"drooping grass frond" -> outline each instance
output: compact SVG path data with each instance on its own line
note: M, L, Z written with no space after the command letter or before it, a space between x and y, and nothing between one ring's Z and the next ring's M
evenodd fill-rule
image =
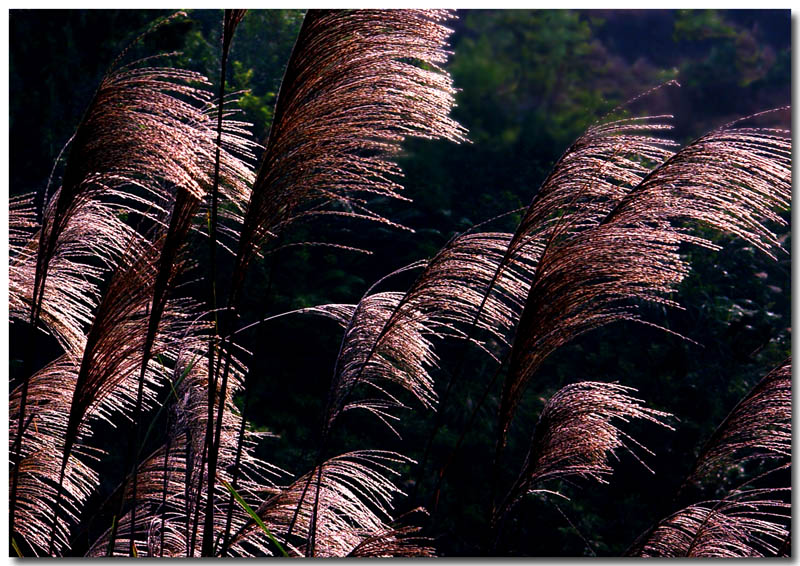
M561 389L548 400L541 414L532 439L525 475L529 477L531 484L569 476L576 476L606 483L605 477L613 472L608 463L608 455L619 449L634 452L626 442L626 435L617 427L617 422L626 423L635 419L645 420L666 428L672 429L665 421L672 415L645 407L642 401L630 395L635 389L617 384L597 382L578 382Z
M36 211L34 202L35 196L34 192L15 196L9 198L8 234L9 248L9 254L12 258L17 254L19 250L29 239L34 231L37 227L36 216Z
M109 173L111 182L98 175L95 186L71 214L70 221L64 224L52 250L47 269L47 277L53 281L41 298L41 318L47 330L56 335L64 349L75 352L82 351L81 335L89 325L99 294L96 286L105 270L114 270L121 255L136 255L136 247L144 244L135 241L136 231L124 221L132 206L130 199L121 197L126 187L139 186L141 179L132 178L127 186L123 176ZM252 157L252 147L244 127L226 119L221 162L221 195L234 206L226 207L225 219L230 211L235 225L237 207L241 211L249 195L249 184L254 176L246 161ZM38 253L43 234L39 231L37 235L15 244L11 254L10 270L10 313L13 318L29 322L32 314L33 297L37 274L36 263L42 256ZM154 206L149 214L159 223L165 222L155 211L163 208L182 209L186 207L168 205L177 198L189 202L199 202L194 192L178 186L174 199L170 191L160 190L162 195L151 204L140 203L138 208ZM198 140L208 146L210 130L205 131L211 119L206 117L207 109L198 109L195 117L202 122L196 125ZM26 227L30 227L30 212L25 207L26 199L17 199L19 213L11 215ZM61 201L62 188L54 196L44 213L46 225L56 216L56 204ZM198 162L198 166L206 169L206 177L197 180L205 184L214 164ZM173 235L166 238L172 242L177 242L172 228ZM25 230L11 228L21 236ZM169 245L164 249L173 249L177 245Z
M703 557L726 558L773 556L779 555L780 547L790 534L787 527L791 514L791 504L778 496L787 490L773 489L758 489L738 493L724 500L699 503L688 507L663 520L639 539L628 551L627 555L647 557Z
M557 249L562 242L571 236L596 226L617 203L656 166L673 155L669 148L677 144L658 136L672 127L664 121L671 116L652 116L601 123L590 128L565 151L532 199L484 291L483 299L466 329L466 341L470 341L497 282L503 278L507 269L530 269L536 278L537 265L525 266L524 255L533 256L538 261L542 254ZM449 393L462 374L467 353L464 348L459 362L444 388L443 403L447 400ZM422 458L421 475L424 470L434 437L443 423L441 410ZM499 370L485 390L484 400L499 374ZM505 432L498 442L498 451L502 450ZM521 317L518 312L513 322L515 328ZM529 276L525 293L529 292L531 276ZM446 469L442 469L439 480L440 484Z
M294 534L302 540L311 539L309 531L312 524L316 525L314 557L344 557L370 538L384 535L392 529L389 525L392 497L401 493L387 475L397 473L389 466L399 463L408 463L408 459L395 453L383 451L359 451L332 458L296 481L290 486L277 492L258 507L256 512L276 538L293 554L304 556L312 554L304 544L294 545ZM275 554L275 549L261 530L251 521L232 538L231 552L236 555L249 555L254 547L267 555ZM285 537L291 527L293 536L286 542ZM313 520L315 512L319 518Z
M771 257L782 247L769 224L786 225L778 211L787 210L791 203L791 139L789 130L757 128L723 128L711 132L688 145L662 166L654 170L625 200L610 216L609 223L624 221L639 224L669 220L704 224L739 237L755 246Z
M207 370L201 359L206 337L201 334L194 334L181 341L183 348L178 354L171 377L170 396L165 402L169 404L168 446L164 446L137 466L136 498L129 478L121 485L125 490L124 505L125 509L117 525L118 535L110 528L94 542L89 552L89 556L105 556L113 537L112 556L131 556L131 540L135 544L138 555L145 556L199 557L201 553L208 482L203 457L207 414L206 391L209 386ZM257 439L265 434L247 431L242 446L238 483L240 492L251 501L257 501L263 490L273 489L273 478L282 471L255 457L254 450ZM219 501L223 490L218 480L231 481L230 472L235 455L241 418L234 403L234 396L239 390L241 374L238 361L234 365L224 418L217 486ZM231 523L238 529L249 520L245 512L235 507ZM223 531L226 516L218 511L214 517L214 531L218 534Z
M700 481L730 465L754 459L783 458L791 458L792 387L791 376L791 357L779 367L769 373L741 400L712 435L701 451L694 468L687 481Z
M628 119L599 124L590 128L569 147L560 158L531 201L508 245L484 294L486 301L494 290L495 284L505 270L510 269L520 260L525 264L524 254L538 258L544 252L556 247L558 242L568 236L597 225L614 206L656 166L662 163L673 155L669 148L677 144L656 135L672 128L661 121L671 116L653 116ZM476 312L474 324L483 312L484 303ZM529 245L536 249L527 252Z
M284 77L266 147L244 223L233 279L235 290L240 287L248 264L265 238L275 234L310 206L315 214L327 212L389 223L386 219L369 209L368 199L378 196L397 198L400 186L390 177L400 172L393 160L405 136L463 140L465 131L447 115L455 102L451 78L440 66L447 59L446 44L450 31L441 24L449 15L441 10L379 10L309 11L306 16ZM329 203L336 203L345 210L330 210Z
M571 145L560 158L533 198L508 244L504 255L498 263L495 273L486 288L484 302L494 290L495 285L506 269L512 269L527 254L538 258L543 253L557 247L562 240L576 233L596 226L613 207L656 166L662 163L673 155L669 148L677 144L657 136L672 127L661 121L671 116L653 116L628 119L599 124L590 128ZM485 303L478 308L473 321L473 327L484 310ZM519 322L519 314L514 322Z
M331 310L331 314L346 328L329 397L326 421L328 429L342 411L357 408L367 409L386 421L386 410L401 403L384 389L384 383L393 383L408 390L427 408L433 407L437 399L429 369L437 364L431 340L446 337L464 338L467 326L473 323L497 342L506 343L521 311L529 283L529 273L541 250L534 245L498 278L494 279L511 236L503 233L466 233L455 238L427 263L426 267L407 293L384 292L366 295L355 308ZM384 398L367 400L349 399L354 388L363 383L372 386ZM494 291L486 291L491 284Z
M91 409L106 401L131 374L135 377L141 363L143 347L149 316L148 312L155 275L153 264L155 250L148 250L115 274L98 308L92 327L89 332L70 409L70 424L64 444L69 448L74 440L80 423ZM162 348L175 337L182 334L179 328L175 328L163 333Z
M101 83L72 141L61 187L49 208L53 212L45 215L36 270L42 274L36 279L44 279L48 265L63 232L83 205L100 196L106 199L116 197L130 204L138 203L145 211L152 206L159 210L167 199L161 183L185 188L201 199L204 192L202 184L207 175L200 165L197 153L207 152L207 157L211 156L212 142L203 119L202 106L209 97L208 91L193 87L191 83L207 84L205 78L195 73L164 68L124 68L108 73ZM130 187L139 187L143 194L135 194Z
M235 253L247 205L251 197L251 189L255 176L252 165L255 161L255 154L261 147L252 137L251 124L237 119L240 111L236 108L241 93L226 94L223 101L220 147L218 190L218 223L217 232L219 247L232 255ZM199 236L209 237L208 228L208 217L213 213L213 198L205 198L200 204L200 210L197 216L200 221L193 228ZM204 106L203 113L209 129L217 118L218 107L216 100L208 103ZM213 182L216 159L202 163L207 170L208 178ZM206 188L211 193L212 183Z
M201 487L198 480L204 475L198 459L187 466L187 437L181 435L171 437L172 445L168 454L164 447L138 466L136 506L123 515L118 524L119 535L114 536L114 546L110 556L131 556L131 542L136 545L136 555L143 557L200 557L203 538L202 530L193 528L187 533L185 519L196 507L195 490ZM87 556L106 556L111 539L111 528L95 540ZM241 528L249 518L242 510L234 510L233 525ZM214 531L220 534L224 526L224 514L219 514L214 517ZM205 494L201 494L198 523L202 526L204 515ZM185 480L187 473L195 484L191 490L186 490ZM127 490L125 499L132 501L132 490ZM269 483L262 483L260 488L265 490ZM227 475L221 472L221 478L225 479Z
M92 423L100 419L113 422L115 416L128 415L134 405L137 393L137 375L142 356L131 353L132 358L118 365L113 377L114 385L107 384L98 390L88 406L73 403L81 370L81 359L65 354L30 378L28 388L28 411L20 447L18 506L14 528L23 537L30 547L40 553L60 554L67 548L70 526L79 520L84 503L98 486L98 478L92 467L92 461L100 454L91 447ZM155 399L153 385L163 377L164 367L151 361L148 368L144 404L151 407ZM184 317L180 311L170 307L165 326L180 331ZM10 418L18 419L22 385L12 392L10 402ZM158 351L170 359L168 340L158 340ZM77 408L83 406L83 415L78 415Z
M66 422L64 429L55 442L58 450L49 456L61 462L61 471L54 477L47 478L59 485L59 492L63 492L69 462L74 450L80 450L81 438L87 436L88 419L107 416L111 412L128 413L140 401L138 379L147 325L149 303L154 275L152 271L152 255L155 251L151 250L115 274L99 306L81 358L73 359L74 383L68 391L70 399L55 406L49 403L48 409L61 411ZM175 338L184 335L192 323L186 312L186 305L175 303L164 316L160 335L153 346L153 352L162 355L165 360L174 359ZM151 405L156 384L164 378L164 365L151 361L147 367L141 404ZM57 496L53 516L53 541L48 553L55 551L60 509ZM32 403L28 419L35 419L37 406Z
M18 477L18 508L15 517L15 531L36 554L46 553L50 540L54 508L61 505L61 516L57 526L55 550L59 553L68 547L69 525L76 521L83 505L98 483L97 474L81 459L73 454L68 460L64 476L63 491L58 504L58 484L63 446L62 441L67 430L68 411L75 385L78 370L76 361L66 354L31 376L28 391L29 409L20 447L19 462L16 466ZM10 419L18 418L21 398L21 387L17 387L10 395L9 414Z
M264 489L271 489L274 485L274 476L285 473L256 457L254 451L257 440L267 434L244 430L239 446L240 432L243 426L242 417L234 402L234 397L241 392L244 368L235 356L221 351L221 356L230 360L228 384L223 402L225 410L216 414L215 419L221 418L218 439L218 462L214 484L215 502L213 517L214 533L213 549L219 548L225 535L228 511L231 513L231 525L236 530L247 522L248 516L242 509L222 504L228 501L228 493L221 481L235 483L235 488L240 495L251 502L262 501L260 495ZM223 393L220 383L210 378L206 364L200 361L202 349L198 347L190 359L197 360L177 390L178 396L181 400L177 420L184 428L188 440L189 458L193 465L187 478L187 516L189 525L186 542L187 556L197 556L210 554L203 551L204 526L209 487L207 462L208 400L207 390L216 385L215 398L221 400ZM182 358L181 367L188 367L188 351ZM236 482L231 476L236 469Z
M137 555L150 557L157 556L185 556L184 536L180 530L174 532L180 520L180 512L185 506L183 479L186 471L186 440L183 435L170 436L171 443L169 452L164 446L142 462L138 467L138 476L136 502L138 512L135 519L130 511L116 521L119 535L114 537L114 549L108 553L112 529L108 529L92 545L87 553L88 557L113 556L131 556L131 535L132 531ZM133 496L131 482L126 482L125 500ZM131 521L136 521L136 528L131 530ZM161 542L162 531L164 535L164 543ZM163 521L162 516L168 519Z
M156 220L172 197L164 187L176 187L187 191L198 199L202 198L211 180L215 147L214 131L205 109L210 104L211 94L203 87L209 82L198 73L166 68L136 68L129 65L112 71L104 77L72 141L61 187L48 206L40 235L34 291L34 304L42 296L50 262L56 254L65 231L82 220L75 216L89 203L96 199L114 203L124 211L130 208ZM246 168L239 159L224 150L222 159L225 176L235 186ZM227 144L239 151L247 151L249 145L240 136L228 134ZM116 237L124 241L121 234Z
M49 279L52 284L42 298L40 319L47 331L54 335L64 350L78 357L82 354L85 338L100 297L98 286L106 272L114 267L123 255L136 255L144 244L135 231L122 221L113 208L96 201L82 206L62 233L49 265ZM29 323L33 307L33 293L36 274L36 260L40 235L36 234L18 247L9 264L9 312L10 318Z
M35 257L29 322L33 330L43 318L50 318L52 327L61 327L57 333L67 348L75 349L77 345L79 320L91 306L92 294L77 298L87 288L69 281L69 276L80 273L78 267L67 273L67 281L50 281L65 284L65 292L56 291L56 304L42 317L44 303L52 296L47 285L50 269L60 256L70 232L82 232L77 240L84 251L102 247L105 243L88 238L94 230L125 245L132 240L124 230L107 234L83 223L87 207L107 204L124 213L135 212L158 223L173 188L180 188L201 199L210 178L209 168L215 148L213 131L202 108L212 97L203 87L208 82L198 73L164 68L139 68L129 65L110 71L103 79L73 137L60 189L45 209L37 246L30 246L30 258ZM28 358L29 369L23 383L16 439L11 453L16 457L20 449L21 431L26 415L28 377L32 371L32 353ZM11 515L14 524L18 478L12 470ZM241 169L240 161L225 151L224 160L232 170ZM28 275L22 273L19 294L24 302ZM125 225L105 223L107 229ZM97 274L87 270L88 280ZM67 319L58 318L64 313L68 315Z
M130 522L131 526L136 525L137 493L139 475L137 468L138 463L137 452L141 438L141 422L147 367L153 353L153 349L169 294L175 278L182 270L183 264L179 259L179 254L200 201L186 190L180 190L177 194L166 233L158 239L156 246L158 256L151 267L155 269L152 285L152 294L149 305L149 315L146 323L146 333L142 346L141 362L136 400L132 416L132 427L128 447L128 456L125 467L128 468L133 460L132 482L132 505ZM130 536L130 545L133 552L134 537ZM112 545L116 533L112 532Z
M785 132L774 130L722 129L700 138L654 169L610 210L595 227L569 235L562 244L547 247L540 261L517 332L501 400L498 446L502 446L513 415L526 385L544 359L557 348L589 330L623 319L638 320L637 303L646 302L677 306L669 297L689 272L690 266L679 253L681 245L692 244L714 249L718 247L710 241L692 234L684 224L703 223L739 236L766 252L780 244L765 222L785 223L773 210L789 206L791 189L790 141Z
M402 527L387 529L366 539L350 551L347 558L360 558L419 557L435 557L435 549L427 544L431 542L429 538L419 536L420 527Z
M620 430L619 425L635 419L644 420L672 429L665 421L671 414L645 407L642 401L629 395L636 390L618 384L586 381L573 384L562 388L547 401L535 429L521 473L493 518L494 524L535 486L550 480L578 477L607 484L606 477L614 472L607 459L619 449L628 451L638 459L631 442L643 450L648 451Z
M532 240L544 238L550 240L548 247L573 232L590 228L599 223L633 187L637 186L652 170L673 156L671 149L678 144L657 135L671 129L671 125L663 122L672 116L650 116L603 123L591 127L566 150L536 193L522 219L509 246L509 258L513 258L519 250ZM552 220L551 226L543 229L546 223Z

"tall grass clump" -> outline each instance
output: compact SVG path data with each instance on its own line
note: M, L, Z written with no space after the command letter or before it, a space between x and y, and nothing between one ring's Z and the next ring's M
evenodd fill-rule
M317 425L308 447L310 468L286 471L262 458L262 434L247 424L253 387L270 379L250 371L243 312L246 283L262 260L274 261L286 231L322 215L368 230L372 226L405 229L379 211L386 200L403 200L398 157L408 136L467 143L467 131L449 115L457 93L446 70L449 10L309 10L286 67L268 136L259 144L236 112L238 93L226 90L230 49L246 10L225 10L222 16L219 79L215 84L199 73L162 66L157 56L132 61L128 49L107 70L66 148L58 188L9 199L9 313L27 335L21 377L10 387L10 547L19 555L158 556L435 556L437 543L423 527L428 513L435 514L443 484L465 437L475 433L475 416L491 402L493 452L480 464L492 470L486 513L485 553L501 553L504 528L528 493L558 495L560 481L607 484L620 454L630 454L648 470L652 453L631 436L633 430L674 429L680 425L667 411L648 407L627 384L588 381L580 374L543 402L521 462L508 448L508 437L527 390L550 355L586 333L617 321L633 321L673 332L647 319L647 305L680 308L678 290L691 271L686 249L715 253L725 244L708 234L729 233L770 257L786 253L775 233L791 200L791 144L788 130L747 126L756 116L718 128L682 147L669 139L670 116L631 117L628 106L594 124L564 152L519 218L515 231L504 232L493 218L453 236L439 252L378 279L354 304L326 304L259 316L260 325L286 314L317 314L336 323L342 335L320 414L305 415ZM743 556L787 554L790 488L758 483L784 472L791 457L791 360L787 360L745 396L708 440L665 517L635 541L627 553L640 556ZM355 410L399 435L410 410L443 411L452 388L469 372L466 349L482 350L489 372L477 378L486 391L470 410L447 465L438 469L426 508L396 516L409 471L424 477L431 444L443 425L437 416L421 463L384 447L354 446L341 453L342 415ZM764 472L705 501L693 496L744 462L759 462ZM106 422L114 426L121 467L106 467L95 434ZM440 384L437 369L452 363L435 352L442 341L458 345L447 381ZM61 353L37 368L37 349L52 338ZM88 502L108 524L89 528Z

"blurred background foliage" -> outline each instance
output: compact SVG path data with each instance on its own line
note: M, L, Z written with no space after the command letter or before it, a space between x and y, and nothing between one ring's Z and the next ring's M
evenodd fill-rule
M453 23L451 73L459 91L454 115L470 132L471 145L412 140L401 157L406 195L415 202L381 202L383 213L414 230L406 232L368 224L321 222L293 228L277 246L302 241L333 242L371 249L372 255L315 247L283 247L257 265L250 278L243 323L294 308L332 302L356 302L370 284L393 269L435 253L452 235L476 223L527 205L556 159L584 129L618 105L667 80L677 79L683 87L662 89L630 106L636 114L675 114L674 138L683 143L738 117L790 103L790 11L547 10L543 11L463 11ZM686 249L695 266L678 297L685 310L646 310L646 319L691 338L695 344L643 325L617 324L585 336L552 355L530 386L511 433L504 482L513 482L543 402L562 385L583 379L615 381L635 387L650 406L674 413L676 431L630 427L630 433L656 454L644 457L653 474L628 455L621 455L608 486L585 482L550 486L570 497L528 496L503 532L499 553L517 555L620 555L641 532L681 503L675 495L703 442L751 385L790 353L790 255L772 261L741 242L726 238L721 253ZM10 11L10 193L43 191L59 151L71 135L106 68L132 39L169 12L154 10ZM261 327L245 337L254 378L250 417L255 427L276 434L261 445L261 456L297 476L312 466L312 448L342 331L332 322L314 317L288 317ZM471 351L465 379L456 387L424 474L415 466L406 466L399 481L410 497L397 501L398 514L424 504L432 514L417 517L442 555L480 555L486 543L490 469L499 390L493 389L448 472L438 507L430 504L432 485L496 368L484 355ZM229 91L242 91L240 106L260 142L266 138L281 78L303 15L299 10L250 11L236 33L229 72ZM217 81L221 11L197 10L162 27L134 49L137 56L176 51L163 62L200 70ZM407 410L399 427L403 440L357 415L348 416L336 437L336 449L391 448L420 460L435 419L433 413ZM442 362L437 375L442 388L461 350L460 344L444 344L438 349ZM109 429L108 469L120 467ZM513 230L516 214L495 222L498 228ZM387 286L402 291L412 278L396 278ZM736 482L757 470L743 470L719 482ZM89 529L106 529L101 517ZM785 249L792 249L786 228Z

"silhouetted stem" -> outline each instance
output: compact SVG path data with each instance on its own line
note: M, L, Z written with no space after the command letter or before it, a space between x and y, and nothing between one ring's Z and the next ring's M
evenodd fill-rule
M209 251L210 281L210 295L212 310L215 319L214 330L215 335L219 334L217 315L216 280L217 271L216 258L218 214L218 201L223 111L227 62L228 54L227 46L230 40L226 35L227 31L226 21L228 12L226 10L223 17L219 93L217 119L217 130L210 225ZM214 337L212 336L209 346L209 379L208 402L208 421L206 443L210 443L208 465L208 486L206 511L202 552L201 556L210 556L213 551L213 527L214 489L216 466L216 456L214 448L213 431L213 425L216 385L216 378L214 373ZM224 391L220 401L224 405Z

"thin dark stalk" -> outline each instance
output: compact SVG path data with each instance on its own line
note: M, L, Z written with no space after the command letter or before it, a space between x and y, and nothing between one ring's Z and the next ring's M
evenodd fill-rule
M309 474L309 475L303 490L301 494L300 501L295 509L284 539L288 542L289 538L292 533L298 517L300 510L305 499L306 494L310 485L313 480L314 474L313 473ZM321 456L317 455L317 460L319 460ZM244 531L243 527L240 531Z
M34 278L34 288L32 296L32 307L28 333L26 360L26 366L24 370L19 413L15 439L11 452L11 461L14 465L12 473L12 484L9 497L9 540L13 540L16 507L18 486L18 468L20 461L20 452L24 429L23 425L27 406L27 402L29 379L33 372L36 337L36 329L38 325L43 295L44 284L46 279L46 269L42 275L41 283L39 270L37 268ZM60 160L63 153L74 138L74 133L59 152L48 179L47 187L42 196L41 210L42 214L42 230L40 235L39 252L44 238L44 212L47 202L47 195L57 164ZM39 296L37 301L37 291Z
M171 286L171 282L179 249L185 237L198 203L187 191L179 190L171 217L169 228L165 237L159 261L158 273L154 286L151 312L149 316L148 329L143 351L143 356L140 371L136 405L134 411L135 435L129 445L129 450L136 455L140 451L141 437L141 417L144 386L147 366L152 356L152 350L166 303L167 294ZM139 457L134 457L132 476L133 480L132 503L132 528L134 530L137 502L138 468ZM133 554L133 537L131 537L131 554ZM123 480L123 494L125 488ZM113 538L111 545L113 549Z
M194 517L192 521L191 536L191 540L188 547L189 549L188 556L194 557L194 552L196 545L196 541L199 528L199 514L202 503L202 496L204 484L204 476L203 471L206 465L208 444L204 442L204 446L198 470L198 482L194 513Z
M185 537L187 553L187 557L191 557L188 541L190 540L190 517L191 513L190 504L192 500L191 495L191 478L194 465L194 456L191 435L186 434L186 450L187 454L186 459L185 482L184 502L185 510Z
M61 463L59 475L59 481L56 499L56 503L54 510L48 551L48 555L53 556L55 545L55 540L58 520L60 513L60 503L64 495L64 482L65 472L71 446L65 446L64 456Z
M18 485L18 470L27 402L29 380L33 373L36 338L36 328L39 323L49 264L58 234L55 226L63 199L60 198L56 205L56 213L49 234L46 229L47 219L45 214L46 194L42 203L42 220L37 251L37 259L32 296L32 307L29 325L28 349L21 393L17 428L14 443L11 450L12 460L15 464L12 473L12 484L10 493L9 540L13 538ZM92 106L97 93L95 93L88 108ZM86 112L80 121L85 120Z
M245 376L244 388L245 392L245 399L241 417L241 421L238 433L236 454L233 468L231 486L236 490L241 461L249 406L251 397L252 381L252 373L249 369ZM277 253L273 251L267 276L267 287L265 293L266 298L259 321L266 319L272 298L271 292L276 264ZM228 506L220 553L222 557L226 555L231 538L230 534L233 510L235 502L232 491L228 499ZM259 340L266 335L262 324L259 328Z
M136 403L132 425L133 433L129 441L129 449L134 455L139 452L138 447L140 442L141 430L141 417L146 369L146 358L149 354L151 344L146 344L138 385ZM138 472L138 458L136 455L131 459L133 460L132 481L132 495L130 528L129 545L129 555L135 556L135 531L137 504ZM124 505L125 480L123 482L123 496L121 500L121 505ZM114 542L112 538L109 548L114 549Z
M311 524L312 525L309 532L309 543L305 554L313 558L315 556L316 536L316 527L320 493L321 491L321 482L323 470L323 466L321 464L318 469L316 485L316 490L314 504L312 513Z
M245 398L237 440L237 447L232 476L231 485L235 491L238 487L237 483L243 449L243 442L251 396L250 372L248 372L245 382ZM226 518L219 555L222 557L226 556L230 539L230 529L231 529L234 499L232 493L229 497L228 508L226 514ZM216 548L214 554L217 555Z
M9 517L9 540L13 539L18 486L21 445L24 432L24 420L27 404L29 378L33 370L33 359L35 348L36 333L35 331L38 324L38 310L35 302L32 310L27 342L28 346L28 352L26 356L26 370L24 374L21 393L19 413L17 421L16 434L11 453L11 460L13 464L12 481L9 499L10 512Z
M217 117L217 138L216 143L210 226L210 287L211 303L214 314L214 330L209 346L209 377L207 443L209 443L207 500L203 534L202 556L213 556L213 532L214 492L218 454L218 442L213 435L213 425L216 387L217 383L214 360L214 339L219 333L219 322L217 318L217 302L216 289L217 269L216 258L218 215L218 201L222 136L223 108L229 50L235 28L244 16L244 10L225 10L223 15L218 112ZM218 414L217 437L220 433L226 398L227 378L227 367L230 362L230 355L226 355L226 368L222 380Z
M223 372L219 395L219 404L214 431L211 440L208 462L208 482L206 506L206 513L204 522L202 556L213 556L213 492L216 476L224 408L227 397L227 387L231 358L231 353L226 353L225 358L225 368Z
M133 493L131 510L132 516L131 524L129 554L133 555L135 529L137 477L136 466L140 432L140 417L145 377L146 363L149 348L146 342L143 357L143 363L140 373L137 391L137 396L133 419L130 426L128 449L125 461L124 471L132 468ZM125 492L127 481L130 476L124 472L122 483L119 510L116 516L120 519L113 523L106 555L113 556L119 524L122 517L125 504Z
M164 477L162 493L161 508L161 515L160 519L161 523L160 542L159 551L160 557L164 557L164 542L166 527L166 501L170 468L169 465L169 459L171 446L172 436L169 432L171 424L171 415L168 411L166 428L168 432L167 436L164 461Z

